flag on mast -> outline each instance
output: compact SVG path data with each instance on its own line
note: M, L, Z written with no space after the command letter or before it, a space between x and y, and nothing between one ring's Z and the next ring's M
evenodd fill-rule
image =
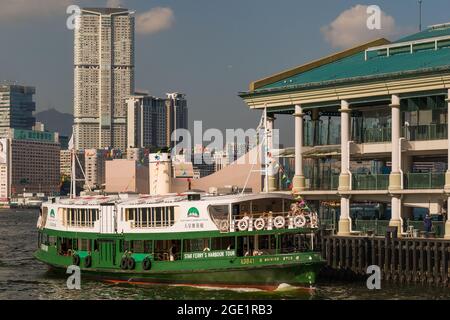
M72 134L68 144L68 148L69 150L73 150L74 148L74 138L73 134Z

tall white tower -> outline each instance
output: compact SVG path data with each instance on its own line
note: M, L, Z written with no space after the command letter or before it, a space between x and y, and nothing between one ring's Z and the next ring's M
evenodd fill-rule
M134 92L134 13L122 8L85 8L77 19L78 27L75 31L74 74L74 130L76 149L83 149L112 147L126 150L127 140L127 128L126 124L127 108L125 99Z

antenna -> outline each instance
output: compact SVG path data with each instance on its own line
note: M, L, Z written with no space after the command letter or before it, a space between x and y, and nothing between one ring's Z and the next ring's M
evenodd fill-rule
M418 0L419 8L419 31L422 31L422 4L423 0Z

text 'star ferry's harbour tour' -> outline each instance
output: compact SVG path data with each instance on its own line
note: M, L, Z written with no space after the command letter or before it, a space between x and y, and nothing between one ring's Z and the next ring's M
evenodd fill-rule
M72 199L54 198L43 204L38 222L39 234L39 244L35 257L53 268L65 270L70 265L80 266L82 274L118 282L125 281L133 283L162 283L196 285L241 286L271 288L283 283L300 286L311 286L315 281L317 273L324 263L319 252L314 251L315 234L317 230L318 220L315 212L311 212L305 203L288 195L275 193L214 195L203 193L188 193L179 195L151 196L124 195L108 196L79 197Z

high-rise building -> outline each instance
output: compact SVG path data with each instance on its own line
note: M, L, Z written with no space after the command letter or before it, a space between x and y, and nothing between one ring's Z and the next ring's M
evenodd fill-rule
M7 134L0 141L0 198L2 202L13 196L23 193L43 193L49 195L59 193L60 173L60 146L57 133L35 131L20 129L9 129Z
M164 147L168 146L166 133L167 131L167 122L166 99L159 98L149 95L135 95L127 98L128 111L127 130L128 148L137 148Z
M128 111L127 125L128 139L128 147L149 148L154 147L158 148L171 147L174 145L171 141L171 136L173 131L180 128L187 129L188 113L187 102L184 94L175 93L167 94L167 98L159 98L146 94L139 94L131 96L127 99Z
M111 147L126 150L126 144L127 128L126 123L127 109L125 98L130 96L134 91L134 19L133 12L120 8L85 8L77 18L77 27L75 31L74 74L74 125L75 147L79 149L100 149Z
M166 136L167 146L174 147L178 140L172 139L173 132L177 129L188 129L188 113L187 102L185 94L179 93L166 93L166 103L167 121Z
M33 100L33 96L35 93L35 88L33 87L17 85L0 85L0 136L3 137L8 134L10 128L15 128L28 130L32 130L32 128L35 124L35 117L32 115L36 108L35 102Z

